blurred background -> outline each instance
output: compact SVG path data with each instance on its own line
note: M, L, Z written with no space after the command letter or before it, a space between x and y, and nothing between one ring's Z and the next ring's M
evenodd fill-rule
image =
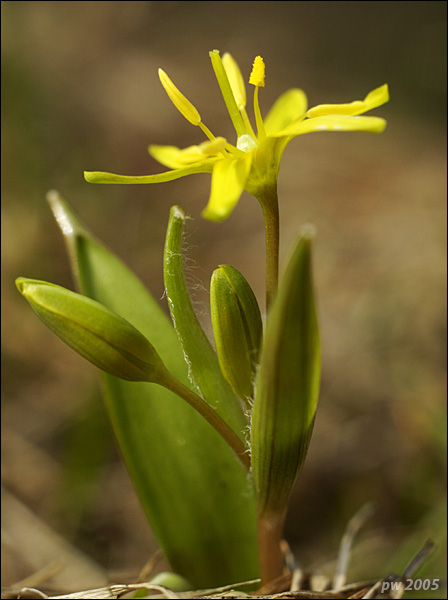
M207 291L212 270L222 262L242 270L263 303L264 238L261 211L255 200L245 193L231 218L223 224L207 223L199 217L209 195L210 176L198 175L155 186L94 186L83 182L82 170L102 170L126 174L149 174L164 170L146 154L148 143L171 144L182 147L203 141L203 135L175 110L158 81L157 69L162 66L199 111L212 132L233 139L232 127L207 55L213 49L232 52L247 79L257 53L266 61L266 86L259 94L264 115L278 95L290 87L303 87L311 105L358 100L387 81L392 101L374 112L389 121L382 135L321 133L299 137L285 151L279 181L283 257L305 221L316 225L315 268L323 342L323 383L318 415L309 456L295 492L287 523L287 539L302 565L329 573L347 520L366 502L374 502L377 510L364 528L350 571L350 580L375 577L402 570L429 536L439 544L436 552L421 571L421 577L445 578L446 315L446 2L128 2L2 2L2 251L3 521L2 584L10 586L43 568L42 581L52 574L52 586L70 591L105 581L134 579L157 547L116 449L103 411L95 370L66 347L41 324L14 288L14 278L24 275L74 288L63 242L44 199L47 191L55 187L74 207L81 219L140 276L164 307L162 272L163 243L170 205L180 204L191 217L187 232L196 306L209 331ZM61 571L56 558L70 557Z

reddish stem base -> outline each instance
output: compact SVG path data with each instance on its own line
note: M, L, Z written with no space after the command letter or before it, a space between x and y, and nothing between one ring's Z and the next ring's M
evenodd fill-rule
M284 562L280 544L283 537L284 514L263 513L258 516L258 538L260 562L260 568L262 583L263 585L282 575L284 567Z

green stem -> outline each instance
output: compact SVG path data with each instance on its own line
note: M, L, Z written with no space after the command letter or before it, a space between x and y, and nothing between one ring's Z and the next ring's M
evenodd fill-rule
M245 445L239 437L208 403L183 384L175 377L171 373L167 372L165 378L160 384L176 394L184 400L205 418L210 425L215 429L234 451L246 469L250 469L250 458Z
M279 213L277 191L275 184L269 191L258 198L263 210L265 226L266 252L266 312L268 312L277 291L278 284L279 256Z
M260 568L260 572L263 585L279 577L283 574L284 562L281 547L281 541L283 537L284 514L266 513L259 513L258 518L258 537Z

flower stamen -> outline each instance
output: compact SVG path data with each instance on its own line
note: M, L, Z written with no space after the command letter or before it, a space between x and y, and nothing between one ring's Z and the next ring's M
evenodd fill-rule
M257 87L265 87L265 65L262 56L256 56L253 63L253 67L249 79L249 83Z
M158 74L159 74L159 78L164 88L170 99L181 114L191 123L196 126L200 125L201 121L201 116L195 107L180 91L174 84L167 74L161 69L159 69Z
M214 136L207 126L201 121L197 124L204 133L209 140L212 141L216 139L216 136Z
M240 112L247 133L249 133L252 137L256 137L246 111L246 91L243 77L238 65L231 55L230 53L225 53L222 58L222 63L226 72L238 109Z
M259 88L255 86L254 95L254 111L257 128L258 138L260 142L264 140L266 136L264 125L259 106L258 93Z
M222 63L226 72L238 109L241 111L245 109L246 105L246 91L244 81L239 67L229 52L225 52L222 57Z
M174 105L187 120L194 125L199 127L210 141L214 141L216 137L202 121L199 112L195 107L182 93L175 85L166 73L161 68L158 72L161 83Z
M266 134L264 125L259 106L258 93L259 87L264 87L265 83L265 65L261 56L257 56L254 60L252 71L249 79L249 83L255 86L254 95L254 112L258 135L258 138L260 142L266 138Z

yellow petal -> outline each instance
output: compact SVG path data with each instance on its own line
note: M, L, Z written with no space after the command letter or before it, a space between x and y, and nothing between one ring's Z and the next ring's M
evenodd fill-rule
M209 159L192 165L177 169L172 170L162 173L152 175L134 176L121 175L105 172L91 172L85 171L84 176L85 180L90 183L103 184L143 184L160 183L174 180L191 174L202 173L212 173L214 161Z
M167 146L151 145L148 149L150 155L166 167L174 169L180 168L197 163L209 158L215 157L223 151L227 143L226 139L222 137L218 137L212 140L204 142L198 145L191 146L184 149L180 149L174 146Z
M202 155L208 157L214 156L219 154L226 148L227 141L224 137L218 136L212 140L204 142L199 145L200 150Z
M350 103L340 104L325 104L319 105L310 109L307 114L308 118L313 118L328 115L343 115L356 116L371 110L385 103L389 100L388 85L384 85L370 92L363 101L355 101Z
M366 96L364 100L364 104L368 107L367 110L371 110L389 101L389 95L388 86L389 85L385 84L377 88L372 91Z
M160 145L151 145L148 149L149 154L162 165L171 169L179 168L184 165L179 164L178 158L183 149L174 146Z
M307 117L311 119L317 117L329 115L345 115L352 116L368 110L365 106L364 102L360 101L355 101L351 103L339 104L325 104L319 105L310 109L307 114Z
M271 108L264 122L266 135L273 135L287 126L294 120L305 114L307 109L307 99L306 95L302 90L294 88L287 91L280 96L275 102Z
M213 221L221 221L225 219L230 215L237 203L244 189L247 178L250 170L252 158L252 154L248 154L247 156L240 159L230 158L224 159L215 163L212 176L211 192L208 204L202 213L203 217Z
M364 117L341 115L330 115L326 116L321 116L310 119L306 119L298 123L294 123L272 137L285 137L290 136L294 137L306 133L318 131L361 131L375 133L380 133L386 128L386 121L378 117Z

